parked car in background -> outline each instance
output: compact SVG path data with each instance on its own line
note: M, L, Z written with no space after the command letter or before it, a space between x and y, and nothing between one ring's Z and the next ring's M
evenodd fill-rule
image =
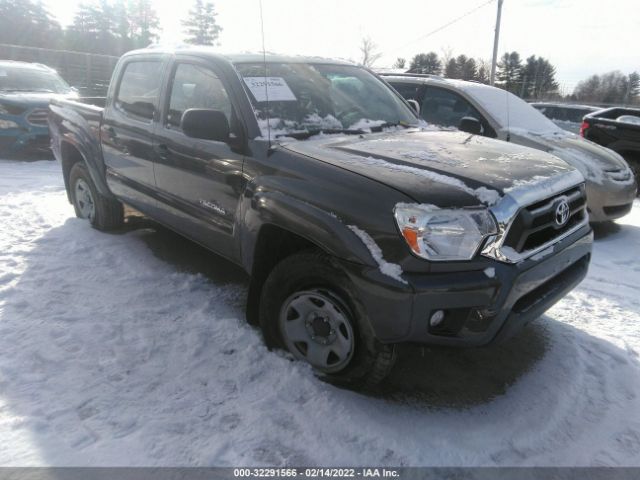
M403 97L419 102L421 117L429 123L457 129L530 147L553 154L578 169L587 180L587 196L591 222L610 221L625 215L631 210L636 194L636 185L633 173L623 158L617 153L560 128L536 109L518 97L504 90L480 83L411 74L393 75L381 74Z
M636 181L640 181L640 108L629 108L615 107L598 111L585 116L579 134L586 139L615 151L625 158L634 172Z
M581 126L583 117L588 114L599 110L602 108L592 106L555 103L544 102L544 103L535 102L530 104L542 113L560 127L573 133L578 134Z
M586 210L584 179L576 169L543 152L459 132L423 129L413 109L389 86L363 67L344 62L314 58L253 55L224 56L195 47L174 50L150 49L126 53L116 67L104 108L68 100L52 100L49 117L54 154L60 160L68 197L78 215L102 230L122 226L124 202L241 266L251 277L247 302L247 320L260 325L268 346L284 348L335 382L369 384L381 381L393 364L396 344L406 342L464 347L485 345L503 340L540 315L582 280L589 265L592 237Z
M0 61L0 158L9 158L21 156L51 157L50 143L47 119L49 101L53 98L72 98L77 97L77 93L52 69L44 65L13 61Z

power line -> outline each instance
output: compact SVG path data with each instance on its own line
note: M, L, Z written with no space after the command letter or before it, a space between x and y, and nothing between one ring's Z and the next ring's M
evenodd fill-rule
M496 0L489 0L485 2L457 17L445 24L419 37L400 46L388 51L382 52L387 54L395 52L404 48L412 44L420 41L439 32L463 19L479 10L485 6L495 1Z

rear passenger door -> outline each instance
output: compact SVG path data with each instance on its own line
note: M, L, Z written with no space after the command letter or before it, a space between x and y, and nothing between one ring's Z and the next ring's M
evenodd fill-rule
M243 155L230 145L239 122L224 77L214 64L197 59L179 58L171 66L165 91L161 120L156 131L155 154L155 171L157 188L162 208L175 228L226 257L232 255L235 213L243 186L242 167ZM215 109L224 112L231 129L229 142L188 138L181 129L182 113L191 108Z
M153 194L155 187L153 138L155 123L159 109L159 99L165 62L162 56L146 56L138 59L134 56L124 62L120 70L115 90L107 100L101 127L101 136L103 155L107 171L107 181L112 191L129 203L143 210L154 205Z

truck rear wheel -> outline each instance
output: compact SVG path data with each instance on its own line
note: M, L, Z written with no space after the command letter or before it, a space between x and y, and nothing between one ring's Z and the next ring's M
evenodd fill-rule
M105 197L98 192L84 164L80 163L75 163L71 169L69 176L69 182L70 194L74 208L77 217L89 220L92 226L100 230L110 230L122 226L124 219L124 211L122 203L116 200Z
M332 257L319 251L306 251L286 257L272 270L263 287L260 303L260 323L268 348L285 348L298 359L308 362L322 378L332 383L358 387L372 387L384 379L393 367L396 358L394 345L383 345L375 339L366 318L366 313L352 293L353 289L347 276L336 264Z

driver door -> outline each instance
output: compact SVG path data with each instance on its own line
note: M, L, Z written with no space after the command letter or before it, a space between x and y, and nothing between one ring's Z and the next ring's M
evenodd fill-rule
M181 128L181 116L187 109L196 108L216 109L224 112L230 125L236 125L234 108L221 76L209 62L187 59L174 61L169 75L161 121L157 128L154 149L156 182L162 208L170 220L171 225L190 237L227 257L232 256L235 214L241 192L243 155L236 152L225 142L192 138L185 135Z

